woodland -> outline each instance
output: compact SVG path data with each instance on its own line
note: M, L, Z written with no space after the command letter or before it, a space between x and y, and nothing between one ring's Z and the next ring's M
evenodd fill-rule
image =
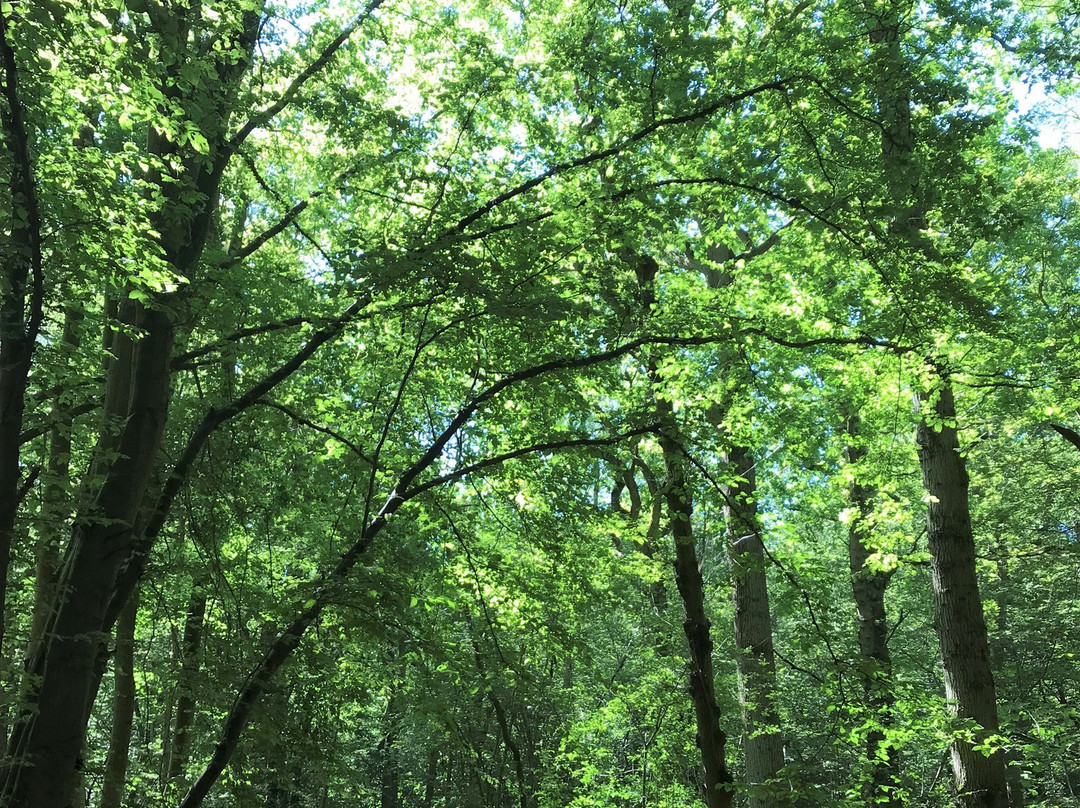
M129 0L0 0L0 788L2 808L678 808L1080 807L1080 240L1076 154L1046 144L1046 108L1080 88L1080 7L1072 0Z

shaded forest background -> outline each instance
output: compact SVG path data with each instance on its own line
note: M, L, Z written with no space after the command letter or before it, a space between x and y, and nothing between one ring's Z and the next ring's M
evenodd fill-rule
M1039 146L1040 118L1019 112L1017 94L1068 98L1077 86L1079 8L1073 3L846 0L656 2L589 0L263 2L259 0L2 0L0 20L3 203L0 207L0 805L22 808L161 806L468 808L947 806L989 808L1080 805L1080 433L1080 240L1075 153Z

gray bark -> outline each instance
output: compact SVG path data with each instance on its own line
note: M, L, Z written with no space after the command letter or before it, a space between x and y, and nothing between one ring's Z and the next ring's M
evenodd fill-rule
M928 536L934 596L934 623L941 647L946 697L951 712L973 730L974 743L958 738L950 747L957 808L1010 808L1003 751L999 750L988 756L974 747L999 730L995 688L992 675L987 632L976 573L975 547L969 508L969 481L957 436L955 406L951 387L946 383L937 394L923 397L922 407L933 412L932 426L925 411L916 433L924 486L930 498L927 514Z
M124 607L117 622L115 652L113 661L114 677L113 711L108 753L106 761L100 808L120 808L124 801L125 789L136 697L134 665L134 642L136 622L139 606L138 589Z
M957 438L953 394L947 374L941 374L941 390L923 397L922 407L933 409L933 417L924 411L916 436L925 490L929 495L927 518L933 580L935 623L942 654L946 696L951 711L963 722L976 724L976 742L999 729L987 634L977 582L966 469ZM926 201L914 160L916 138L911 119L911 86L901 45L901 18L909 5L895 2L875 13L876 21L869 33L877 80L877 97L881 124L883 178L894 208L888 231L916 258L929 262L944 260L923 235L926 219ZM1010 801L1006 784L1004 752L998 751L988 757L960 738L950 748L957 808L1019 808Z
M176 712L175 725L170 746L169 764L167 770L167 780L171 782L181 777L190 754L192 725L194 719L196 702L194 690L199 667L198 656L203 637L205 612L207 597L204 588L196 581L192 588L186 613L184 631L181 647L181 663L177 686Z
M858 621L858 640L860 655L858 674L862 683L866 707L875 726L866 735L866 756L870 769L870 779L864 792L865 797L889 808L899 808L902 804L899 788L899 756L896 747L885 745L886 729L892 724L894 708L893 681L885 603L885 594L889 581L889 573L867 566L868 559L880 549L875 545L869 521L873 511L874 488L859 481L857 464L868 452L856 443L860 430L860 420L856 415L846 421L846 430L852 442L846 452L848 461L855 469L856 477L849 490L849 498L856 511L849 528L849 565Z
M755 499L756 481L754 458L746 447L734 447L729 452L728 461L740 480L725 491L725 513L734 581L735 637L744 728L743 745L751 808L765 808L775 804L778 774L784 764L783 745L775 703L776 675L771 616L765 569L765 555Z

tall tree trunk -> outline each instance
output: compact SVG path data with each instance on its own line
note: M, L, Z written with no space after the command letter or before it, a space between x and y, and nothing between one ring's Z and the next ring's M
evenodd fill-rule
M512 720L495 690L495 685L487 670L475 636L471 614L467 619L472 647L474 652L474 660L486 699L492 708L500 731L500 737L505 749L510 752L513 760L517 786L519 808L535 808L535 793L526 774L526 763L519 744L513 734ZM488 629L494 641L497 641L495 626L485 610Z
M438 784L439 749L433 746L429 752L428 764L425 780L424 796L421 803L421 808L433 808L436 791Z
M1009 560L1009 548L1004 538L999 535L996 545L997 556L998 592L996 599L998 642L1000 653L997 660L992 659L993 668L1000 673L1003 669L1009 671L1015 671L1017 663L1015 646L1010 630L1011 602L1011 591ZM1006 777L1010 803L1013 808L1018 808L1024 804L1024 786L1019 752L1014 746L1006 753Z
M400 808L400 794L399 773L396 750L394 748L396 737L393 733L387 733L380 741L377 749L380 759L380 808Z
M5 151L10 153L11 174L8 183L10 195L9 232L1 235L4 241L3 262L0 266L0 648L4 638L8 572L12 547L16 537L16 519L21 498L24 493L20 457L22 429L31 366L43 317L44 289L40 217L31 145L24 117L23 100L20 95L19 70L9 28L12 11L10 6L0 14L0 68L4 75L0 89L4 98L0 113Z
M955 406L948 374L940 373L940 390L922 396L923 415L917 429L918 451L925 489L929 495L927 516L934 596L935 626L939 638L949 707L958 718L977 722L976 740L997 732L999 728L987 633L978 587L968 492L968 479L957 436ZM875 23L869 33L874 55L879 112L882 126L882 160L884 179L894 209L888 231L914 255L928 261L944 260L924 235L927 207L914 161L916 137L912 126L910 76L901 47L901 21L911 2L894 0L874 13ZM951 750L957 805L963 808L1019 808L1010 802L1006 784L1005 755L1001 750L987 756L959 738Z
M1005 771L1006 759L1002 749L988 755L975 748L999 728L987 633L977 579L975 549L969 506L968 477L957 437L955 405L951 388L946 383L937 393L922 396L922 407L933 412L931 417L925 411L917 429L918 451L925 489L929 495L927 519L934 599L934 623L940 642L944 672L946 698L953 714L976 724L972 742L958 738L950 747L958 808L1008 808L1010 804Z
M743 744L751 808L765 808L773 804L777 777L784 764L783 747L775 701L776 676L771 617L765 569L765 557L756 504L756 476L754 459L748 448L736 446L730 449L727 460L740 480L726 490L725 512L734 580L733 596L735 609L734 623L744 728Z
M683 450L678 440L672 401L656 391L656 409L662 429L660 443L664 460L666 478L661 488L666 505L675 548L675 578L684 609L683 626L688 645L690 667L689 690L694 709L697 734L696 742L701 752L703 775L701 794L707 808L730 808L732 804L732 778L726 766L726 735L720 726L720 710L716 699L712 654L711 623L706 613L704 584L698 561L692 526L693 502L686 485ZM640 286L643 311L649 312L655 302L655 280L659 265L648 255L627 255L626 260L634 270ZM658 366L650 361L650 377L655 387L660 381Z
M117 623L113 664L114 674L113 715L100 804L100 808L119 808L123 804L136 697L134 666L134 637L139 604L137 589L122 611Z
M726 735L720 727L720 710L715 697L712 657L711 623L706 615L704 585L698 562L691 521L693 508L683 469L682 449L674 438L666 434L661 439L667 477L665 495L675 547L675 571L677 586L684 608L684 631L688 644L690 664L690 695L694 706L697 729L697 744L700 748L704 773L702 795L707 808L728 808L732 805L731 776L726 767ZM671 418L671 403L659 398L658 407Z
M139 545L135 528L156 463L168 411L174 328L169 297L144 294L160 298L148 303L125 299L120 318L124 328L116 333L117 352L106 379L105 430L94 459L102 480L87 509L76 518L60 584L66 595L47 628L48 639L30 661L29 669L38 679L38 689L28 699L12 737L8 757L0 777L0 804L29 808L54 808L70 804L77 762L99 678L95 664L102 635L108 633L120 608L130 597L136 581L117 582ZM147 151L182 169L167 179L152 167L145 178L159 187L164 203L153 220L164 258L179 277L194 278L218 203L221 177L236 147L226 139L235 86L249 66L261 18L260 5L243 12L239 34L229 47L222 48L216 65L218 78L207 97L199 99L203 119L196 121L210 142L209 156L178 145L151 128ZM194 8L167 15L152 15L163 53L170 57L159 88L165 98L181 101L183 83L178 80L198 38L189 36L195 15ZM4 516L0 511L0 575L6 562ZM5 37L1 37L7 89L13 88ZM107 433L113 423L122 425L116 439ZM0 476L7 460L0 455Z
M779 787L777 780L784 763L783 743L775 702L776 678L772 623L765 569L765 555L755 499L756 491L755 462L750 447L734 446L728 453L727 461L740 480L725 491L725 517L733 575L734 627L744 730L742 740L751 808L766 808L774 803ZM739 231L745 250L740 253L725 243L710 245L707 250L708 263L700 263L690 254L688 258L692 267L702 273L709 289L718 290L730 286L735 280L733 273L739 261L745 262L768 252L779 240L779 230L755 245L747 232ZM723 423L728 406L720 405L708 418L717 428Z
M52 614L57 594L55 581L60 561L60 535L69 518L72 504L70 494L70 456L72 448L71 432L74 421L72 409L62 396L57 406L56 419L50 430L47 474L44 481L46 510L40 539L35 552L35 591L27 656L32 657L41 643L46 625ZM83 310L69 305L65 309L61 348L69 362L80 343L80 328L83 318Z
M864 795L868 803L898 808L902 805L899 789L899 756L895 746L886 745L886 729L892 724L894 703L892 665L887 642L888 638L885 604L885 594L890 575L885 571L868 566L868 559L879 550L874 544L870 522L873 511L874 488L859 481L858 462L867 455L867 450L856 442L861 428L858 416L851 416L845 423L850 442L846 454L855 476L849 491L849 498L855 510L849 529L849 563L853 594L857 612L860 656L858 674L862 683L866 705L872 724L866 738L866 754L871 776Z
M197 580L192 586L186 613L181 651L181 664L177 684L175 727L172 736L167 774L167 780L171 782L181 777L190 754L192 725L194 719L196 703L194 690L199 667L198 656L203 637L205 613L207 599L205 587Z
M95 662L108 604L131 543L132 533L154 465L166 415L168 399L168 361L171 354L173 329L167 315L129 300L127 323L144 334L136 343L131 336L117 336L132 358L130 364L110 374L110 387L130 392L128 397L107 390L106 399L119 400L126 397L130 403L119 413L106 413L126 420L116 445L117 458L111 463L94 503L93 517L78 520L69 547L64 587L67 594L49 625L48 638L28 666L40 681L33 708L37 715L23 717L13 733L10 753L15 761L4 771L3 796L19 807L64 806L70 801L76 764L97 683Z
M403 686L405 671L403 663L399 668L398 674L391 684L391 689L383 719L384 730L376 748L376 756L379 768L379 789L380 793L379 808L400 808L400 774L399 753L397 742L400 729L401 713L399 689ZM474 650L478 658L479 652L475 650L475 640L473 640Z

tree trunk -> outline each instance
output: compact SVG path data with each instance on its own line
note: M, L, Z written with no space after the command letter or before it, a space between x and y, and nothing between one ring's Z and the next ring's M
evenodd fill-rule
M380 760L380 808L400 808L400 795L399 774L396 751L394 747L396 739L396 731L391 728L380 741L377 750Z
M898 808L902 805L899 789L899 762L897 748L886 744L886 729L892 724L894 703L891 658L887 643L888 635L885 606L885 595L890 573L867 566L868 559L879 550L874 544L869 520L873 512L874 488L858 481L858 462L867 455L867 450L856 443L860 428L859 416L851 416L845 424L851 443L845 453L855 475L849 491L849 498L856 511L850 523L849 534L849 567L858 620L858 639L860 658L858 671L871 724L866 739L866 756L872 774L863 795L868 803Z
M3 71L2 92L5 100L1 118L5 151L10 153L11 174L8 184L11 224L9 233L0 234L4 242L3 262L0 266L0 423L0 646L4 637L8 571L12 546L16 538L16 519L22 494L21 440L27 388L38 335L43 319L43 274L40 218L31 146L25 121L19 83L19 70L8 27L12 10L0 14L0 67Z
M959 718L977 722L976 742L999 729L986 626L978 589L968 493L968 479L957 436L954 398L947 375L941 372L941 390L921 396L924 409L932 405L932 418L924 411L916 436L924 486L929 496L927 519L933 578L935 625L942 653L946 696L950 709ZM930 262L945 260L924 236L927 208L914 161L916 139L911 120L911 95L909 74L901 47L901 17L910 4L893 2L875 14L876 22L869 33L873 49L877 82L876 91L882 128L883 179L894 207L888 229L912 254ZM1005 808L1010 805L1006 784L1004 751L986 756L967 741L957 739L951 750L957 807L964 808Z
M922 396L923 409L932 409L932 426L925 411L917 429L917 444L924 485L929 497L927 519L934 597L934 622L941 646L946 696L951 712L970 727L974 723L974 743L959 738L952 744L951 753L958 808L1006 808L1010 805L1005 773L1005 753L1000 749L988 756L975 747L999 729L987 634L976 573L975 547L970 517L968 479L957 436L955 405L951 388L946 382L938 393Z
M70 494L70 456L72 447L71 432L74 420L71 406L61 397L56 407L56 419L50 430L47 469L44 498L46 505L40 539L35 552L35 579L34 600L27 656L32 657L40 645L46 625L52 614L57 594L55 580L60 561L60 536L64 526L68 524L72 504ZM69 361L80 344L80 326L84 317L81 309L69 305L65 310L61 347Z
M775 782L784 763L783 748L775 702L776 678L771 616L765 569L765 557L755 500L756 480L754 459L748 448L735 446L731 449L727 459L740 481L726 489L725 512L734 580L735 636L744 727L743 743L751 808L764 808L774 804Z
M171 355L173 328L165 312L150 310L130 300L126 322L143 332L141 339L118 335L118 341L126 344L132 363L111 373L107 400L130 400L123 411L106 415L127 419L116 444L117 458L110 464L93 506L92 517L77 521L68 552L68 572L63 583L67 594L46 631L50 635L28 667L41 681L31 708L37 715L23 717L12 735L11 754L13 761L5 771L3 795L19 806L49 808L69 804L75 769L96 686L95 662L105 625L105 613L132 540L132 533L154 465L168 406L168 361ZM114 387L130 393L126 396L114 393Z
M433 808L436 791L438 783L438 774L439 752L438 747L433 747L429 753L428 765L425 780L424 796L421 804L422 808Z
M666 476L663 485L657 487L666 504L675 548L675 578L684 609L683 626L689 653L689 691L695 713L696 743L701 753L703 773L701 795L707 808L731 808L733 799L732 778L726 766L726 735L720 726L720 709L716 700L712 656L711 623L706 614L704 585L697 558L692 525L693 503L686 485L683 450L678 441L672 401L656 392L656 409L663 432L660 437ZM655 303L655 281L658 265L650 256L629 254L623 257L634 271L640 286L642 307L647 314ZM650 360L649 373L654 387L660 382L658 366ZM653 519L652 528L658 527L658 521Z
M103 433L93 461L101 481L87 509L76 518L60 584L67 595L47 627L48 638L27 666L40 685L23 706L0 780L0 803L25 808L56 808L70 804L76 766L97 685L95 662L99 647L121 605L130 597L135 581L130 581L118 592L118 579L138 546L135 527L156 462L168 411L174 328L169 297L142 293L156 299L147 304L130 298L123 303L113 360L107 373ZM242 14L240 30L231 47L222 47L217 67L218 80L207 97L200 97L201 120L195 121L211 142L209 155L182 148L151 128L147 141L148 151L181 170L166 178L152 167L145 178L160 189L164 204L153 221L165 259L179 277L194 278L218 202L221 177L236 147L228 142L228 125L237 83L249 66L262 14L258 3ZM191 8L174 14L152 16L163 53L170 57L159 89L165 97L178 102L183 92L178 79L198 38L189 36L196 12ZM6 561L5 505L0 505L0 576ZM2 36L7 90L13 89L7 40ZM32 178L26 173L24 196L32 196ZM3 411L0 434L7 434L8 411ZM0 478L8 460L0 445ZM116 439L108 433L112 424L123 424ZM0 489L0 504L8 501Z
M998 583L998 593L996 598L998 642L1000 654L996 660L992 659L993 668L1000 675L1002 670L1015 671L1017 665L1016 650L1010 631L1011 599L1011 588L1009 564L1009 549L1003 537L999 536L996 544ZM1014 746L1006 753L1006 778L1011 808L1022 808L1025 797L1020 753Z
M661 440L667 476L665 495L675 547L675 570L677 586L684 608L684 630L688 643L690 662L690 695L694 706L697 729L697 744L701 751L704 776L702 795L707 808L728 808L732 805L731 776L726 767L726 735L720 727L720 711L715 697L712 658L711 624L705 612L705 598L703 581L699 567L691 524L692 501L686 487L681 449L673 438L665 435ZM661 401L658 405L670 414L670 402Z
M119 808L123 804L136 697L134 669L134 637L139 604L138 589L125 606L117 623L114 660L114 688L112 724L100 804L100 808Z
M198 582L194 581L187 609L181 651L181 664L178 678L175 726L171 741L167 780L171 782L181 777L190 754L191 742L191 732L195 711L196 701L194 691L198 668L198 656L203 636L205 610L207 599L204 587Z

